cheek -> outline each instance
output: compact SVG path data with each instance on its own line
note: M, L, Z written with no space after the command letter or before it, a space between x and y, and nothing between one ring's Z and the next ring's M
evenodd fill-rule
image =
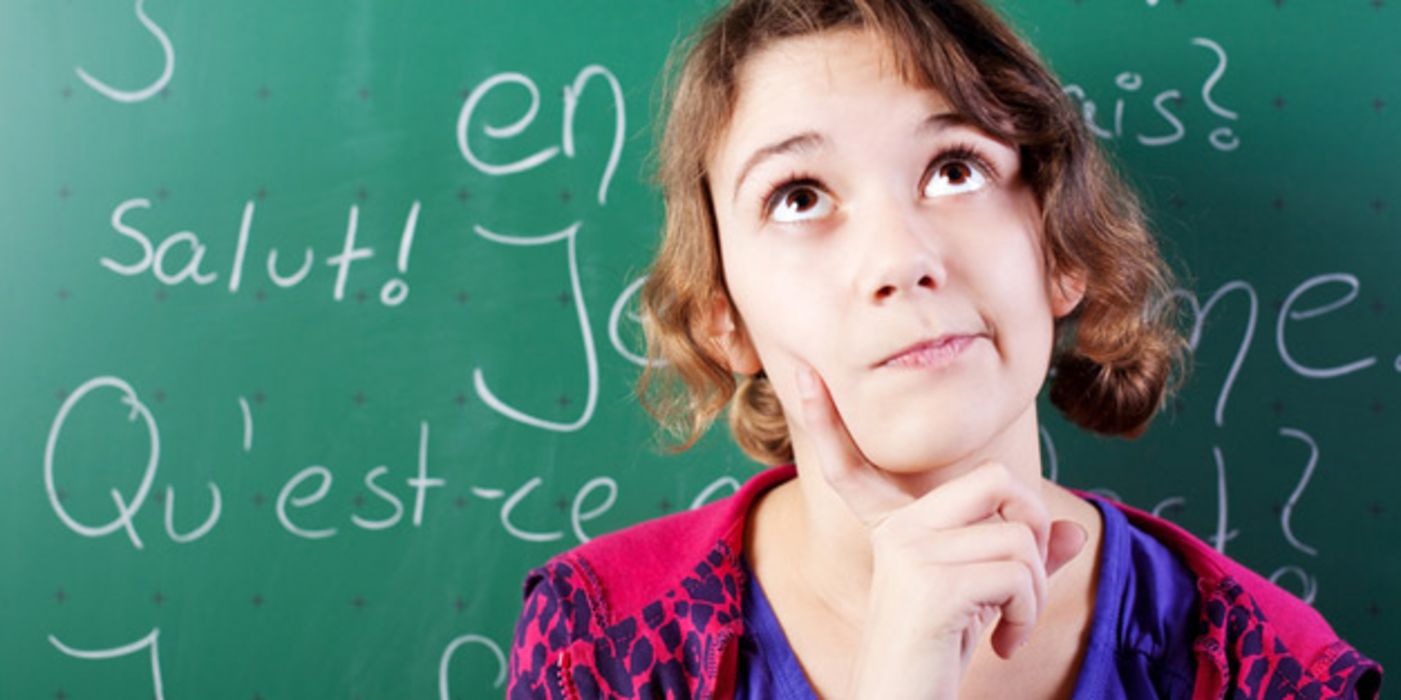
M799 364L805 364L816 370L835 390L844 380L838 374L842 337L839 331L839 308L830 291L815 283L810 270L799 272L780 265L766 265L756 274L734 279L731 283L731 293L752 344L787 413L798 410L800 397L796 383L795 373Z
M832 324L832 307L818 299L815 295L775 274L760 295L746 295L742 300L736 293L736 301L755 351L771 377L780 372L792 373L795 361L808 362L820 371L829 363L831 353L835 351L835 339L832 329L825 326Z
M832 286L823 282L831 277L819 271L822 261L793 250L747 241L748 245L738 245L733 248L737 259L725 265L727 284L736 305L745 321L756 346L765 345L775 348L811 348L824 339L822 323L831 323L836 309Z

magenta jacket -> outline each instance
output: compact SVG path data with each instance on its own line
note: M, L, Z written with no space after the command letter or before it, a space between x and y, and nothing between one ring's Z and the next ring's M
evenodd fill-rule
M743 632L742 605L743 580L739 561L750 504L758 493L797 474L790 464L768 469L752 477L737 493L697 509L646 521L559 554L527 574L524 584L525 603L516 627L509 665L508 698L592 699L597 697L731 699L736 681L738 640ZM1382 667L1341 640L1313 608L1168 521L1115 502L1131 523L1177 552L1197 578L1203 631L1192 644L1197 666L1194 698L1374 698L1379 694Z

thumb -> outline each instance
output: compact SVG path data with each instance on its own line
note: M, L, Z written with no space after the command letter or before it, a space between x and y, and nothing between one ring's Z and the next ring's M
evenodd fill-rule
M1088 533L1083 526L1069 520L1059 520L1052 523L1049 541L1046 565L1047 576L1052 575L1081 552L1088 540Z

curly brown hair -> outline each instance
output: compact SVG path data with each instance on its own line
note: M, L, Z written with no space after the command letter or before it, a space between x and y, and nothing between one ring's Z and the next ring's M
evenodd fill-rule
M1031 185L1041 209L1047 278L1060 272L1080 273L1087 281L1085 296L1074 312L1055 321L1050 400L1073 423L1102 434L1137 438L1186 375L1186 344L1172 296L1174 277L1149 230L1138 197L1120 178L1084 125L1075 105L1033 49L981 0L735 0L673 49L664 69L664 96L654 181L664 194L665 214L661 244L640 296L649 359L636 388L643 405L678 442L671 449L678 452L693 447L728 403L732 435L742 450L761 463L776 464L793 460L791 440L780 401L763 372L737 378L711 343L706 327L717 293L728 301L706 164L726 129L738 99L738 74L745 59L776 40L831 30L871 29L890 48L901 78L913 87L938 89L954 109L983 131L1019 148L1023 177Z

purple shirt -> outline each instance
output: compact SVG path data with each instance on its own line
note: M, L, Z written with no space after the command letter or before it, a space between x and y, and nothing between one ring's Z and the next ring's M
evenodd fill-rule
M1088 644L1073 694L1074 700L1121 698L1191 698L1195 673L1191 646L1196 625L1198 600L1195 578L1178 557L1148 534L1131 525L1117 508L1095 496L1090 499L1103 515L1104 527L1099 576ZM745 633L740 640L736 700L816 700L814 694L747 560L740 554L746 580L743 611Z

